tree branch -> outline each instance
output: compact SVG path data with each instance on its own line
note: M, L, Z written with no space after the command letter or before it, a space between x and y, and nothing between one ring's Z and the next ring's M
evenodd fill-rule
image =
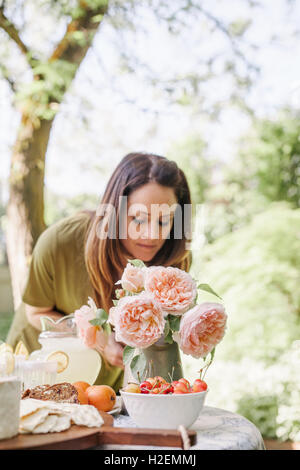
M21 52L26 56L27 56L27 60L30 66L32 65L30 58L29 50L22 40L21 40L19 31L17 29L12 22L8 19L4 13L4 5L0 6L0 28L2 28L15 43L18 47Z
M231 45L232 49L236 56L240 58L244 63L248 69L256 72L256 74L259 70L259 68L247 60L247 59L241 51L237 46L233 36L231 35L229 31L219 18L215 16L200 5L192 0L187 0L187 4L188 6L197 10L203 14L209 21L213 23L215 27L223 33L227 38Z
M78 18L73 20L68 24L66 32L64 36L59 43L50 57L49 62L52 62L56 60L65 60L71 63L79 66L92 42L93 36L97 30L102 20L108 9L108 1L100 2L100 6L93 8L89 7L88 2L83 0L79 0L79 5L82 10L82 15Z
M0 72L5 80L6 80L9 85L12 92L15 93L17 90L16 84L15 82L10 76L6 67L2 64L0 64Z

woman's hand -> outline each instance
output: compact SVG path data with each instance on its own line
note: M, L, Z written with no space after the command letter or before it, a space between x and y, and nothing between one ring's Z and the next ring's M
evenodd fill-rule
M108 336L108 341L105 347L104 348L103 354L104 356L111 365L116 366L122 368L124 368L123 359L123 353L124 345L120 343L116 342L114 332L113 332Z

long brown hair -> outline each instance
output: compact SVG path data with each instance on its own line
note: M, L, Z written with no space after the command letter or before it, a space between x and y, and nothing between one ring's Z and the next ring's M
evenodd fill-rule
M108 204L114 207L117 220L119 220L120 210L120 201L122 196L127 196L136 189L150 182L155 182L163 186L173 188L177 199L177 204L181 206L182 220L182 226L187 223L187 218L184 214L185 205L191 205L191 195L185 175L175 162L159 155L144 153L130 153L121 160L112 175L107 185L100 204ZM98 228L104 216L98 215L96 210L91 216L85 238L85 261L87 269L94 291L94 299L97 305L107 311L113 305L112 301L116 287L115 284L124 268L124 259L126 263L123 248L117 233L114 237L99 238ZM168 237L163 246L151 261L150 265L174 266L189 272L192 259L191 252L186 247L186 242L191 241L185 237L186 230L184 230L181 239L174 237L174 223Z

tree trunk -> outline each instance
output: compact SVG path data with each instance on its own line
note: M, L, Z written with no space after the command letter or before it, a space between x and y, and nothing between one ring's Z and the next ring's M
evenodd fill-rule
M47 228L44 219L44 188L45 158L51 127L53 121L49 120L33 121L28 115L23 115L21 121L16 143L13 150L11 163L9 187L10 193L7 209L8 220L6 234L7 251L12 283L14 306L15 311L21 303L21 297L33 248L39 236Z
M44 189L45 157L50 133L54 117L48 120L42 111L53 109L53 105L57 106L62 98L57 96L57 91L52 95L48 85L40 95L40 102L42 110L39 115L38 95L34 92L34 98L30 104L32 111L23 110L19 131L12 155L9 186L10 194L7 210L8 222L6 231L8 260L11 276L15 311L19 307L33 248L39 236L46 228L44 220ZM108 0L104 0L95 3L78 0L78 5L81 11L77 19L72 19L68 25L64 36L56 47L48 61L48 67L66 62L74 68L70 77L64 77L65 69L61 68L61 95L64 95L92 43L95 34L108 8ZM28 55L27 49L23 44L14 25L5 18L0 25L18 45L20 49ZM34 80L47 80L47 76L40 72L34 76ZM28 108L28 103L24 102L24 109ZM55 73L60 71L57 67Z

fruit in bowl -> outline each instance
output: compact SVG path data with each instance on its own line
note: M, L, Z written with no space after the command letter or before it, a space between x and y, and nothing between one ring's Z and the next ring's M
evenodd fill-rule
M182 378L177 381L168 382L161 377L151 377L139 384L135 383L130 383L120 391L125 406L129 415L133 420L137 426L158 429L176 429L181 425L188 428L196 421L203 407L206 395L208 391L206 382L197 378L194 383L190 384L188 380Z

